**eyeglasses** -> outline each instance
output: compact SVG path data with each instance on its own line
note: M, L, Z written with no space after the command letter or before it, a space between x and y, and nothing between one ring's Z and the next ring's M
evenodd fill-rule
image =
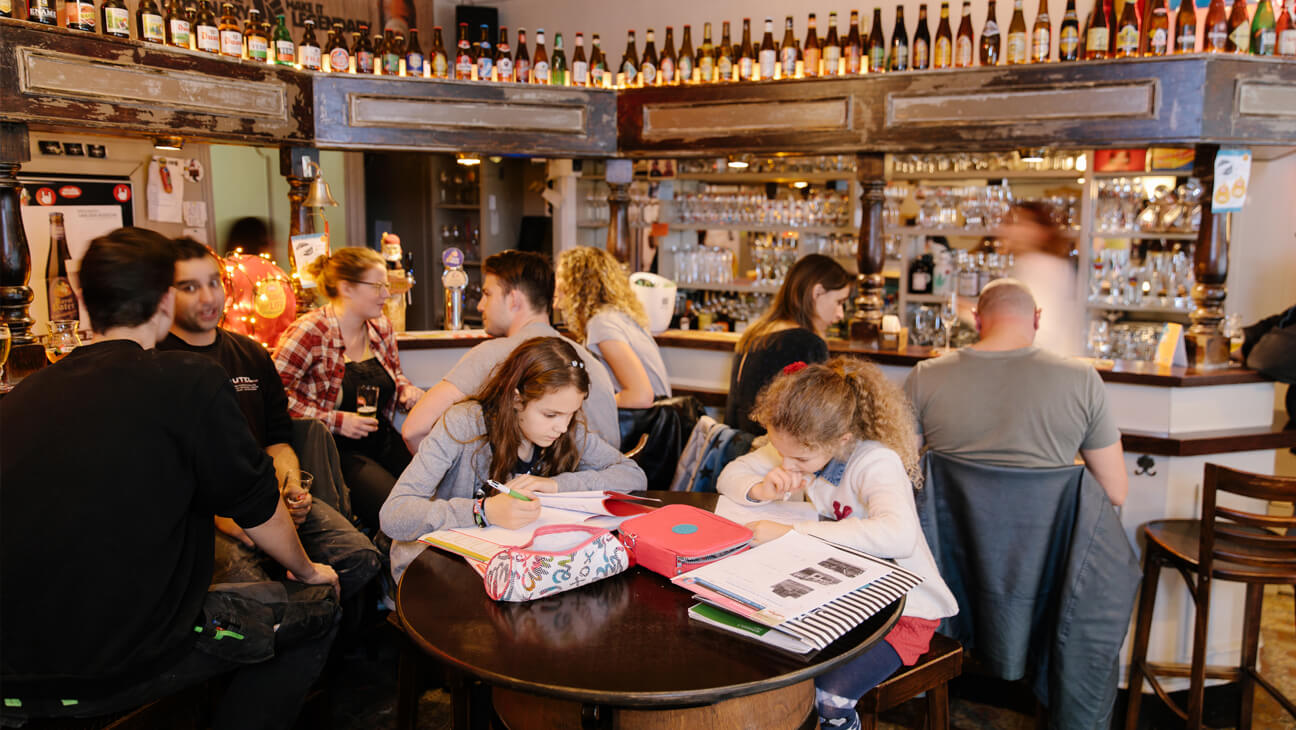
M353 279L344 279L352 283L365 285L374 287L379 291L383 291L390 292L390 284L387 282L379 282L379 283Z

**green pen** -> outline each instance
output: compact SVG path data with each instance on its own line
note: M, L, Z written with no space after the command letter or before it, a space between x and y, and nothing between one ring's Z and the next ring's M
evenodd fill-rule
M524 501L533 501L533 498L529 497L494 480L488 479L487 484L495 489L516 499Z

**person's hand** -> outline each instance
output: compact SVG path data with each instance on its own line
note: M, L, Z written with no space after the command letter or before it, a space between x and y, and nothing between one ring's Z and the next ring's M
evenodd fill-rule
M342 423L337 433L348 438L359 439L377 430L379 426L378 418L365 417L353 412L342 412Z
M785 498L788 494L804 486L805 476L785 470L781 467L776 467L766 474L760 483L752 487L748 494L749 498L759 501L767 501Z
M255 544L243 529L231 518L216 516L214 522L217 529L222 533L237 540L249 548L256 548Z
M558 485L556 481L550 478L527 474L515 477L506 484L505 486L518 491L530 493L533 492L556 493L558 490Z
M486 518L490 525L503 527L507 529L515 529L526 525L534 521L538 518L540 510L540 502L530 493L524 492L527 496L533 498L529 501L521 500L507 494L498 494L485 500L484 507L486 514Z
M416 386L407 386L402 392L399 400L399 404L402 409L407 411L413 408L426 392Z
M297 486L288 485L282 493L285 505L295 525L299 526L303 524L309 513L314 500L311 494Z
M289 579L312 585L330 585L333 589L336 596L340 599L340 588L338 576L332 567L324 563L310 562L311 571L307 575L297 575L288 570L287 575Z
M768 520L760 520L748 523L745 526L753 532L753 544L758 545L775 539L783 535L792 530L792 527L786 524Z

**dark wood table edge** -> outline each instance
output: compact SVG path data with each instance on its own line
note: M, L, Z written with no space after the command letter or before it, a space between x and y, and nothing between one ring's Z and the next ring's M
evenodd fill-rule
M1284 412L1275 412L1273 421L1270 426L1235 429L1226 429L1173 434L1164 432L1122 431L1122 444L1126 452L1177 457L1195 456L1252 451L1272 450L1296 446L1296 430L1284 429L1289 419Z

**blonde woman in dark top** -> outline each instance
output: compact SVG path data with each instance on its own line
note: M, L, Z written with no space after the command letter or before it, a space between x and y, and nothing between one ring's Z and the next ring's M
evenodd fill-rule
M725 424L749 433L764 434L766 428L751 420L749 414L761 389L788 365L794 362L816 363L828 360L828 349L825 339L828 328L844 316L843 304L848 297L854 277L834 259L820 254L809 254L796 262L789 270L768 311L748 327L738 342L732 366L725 418Z

